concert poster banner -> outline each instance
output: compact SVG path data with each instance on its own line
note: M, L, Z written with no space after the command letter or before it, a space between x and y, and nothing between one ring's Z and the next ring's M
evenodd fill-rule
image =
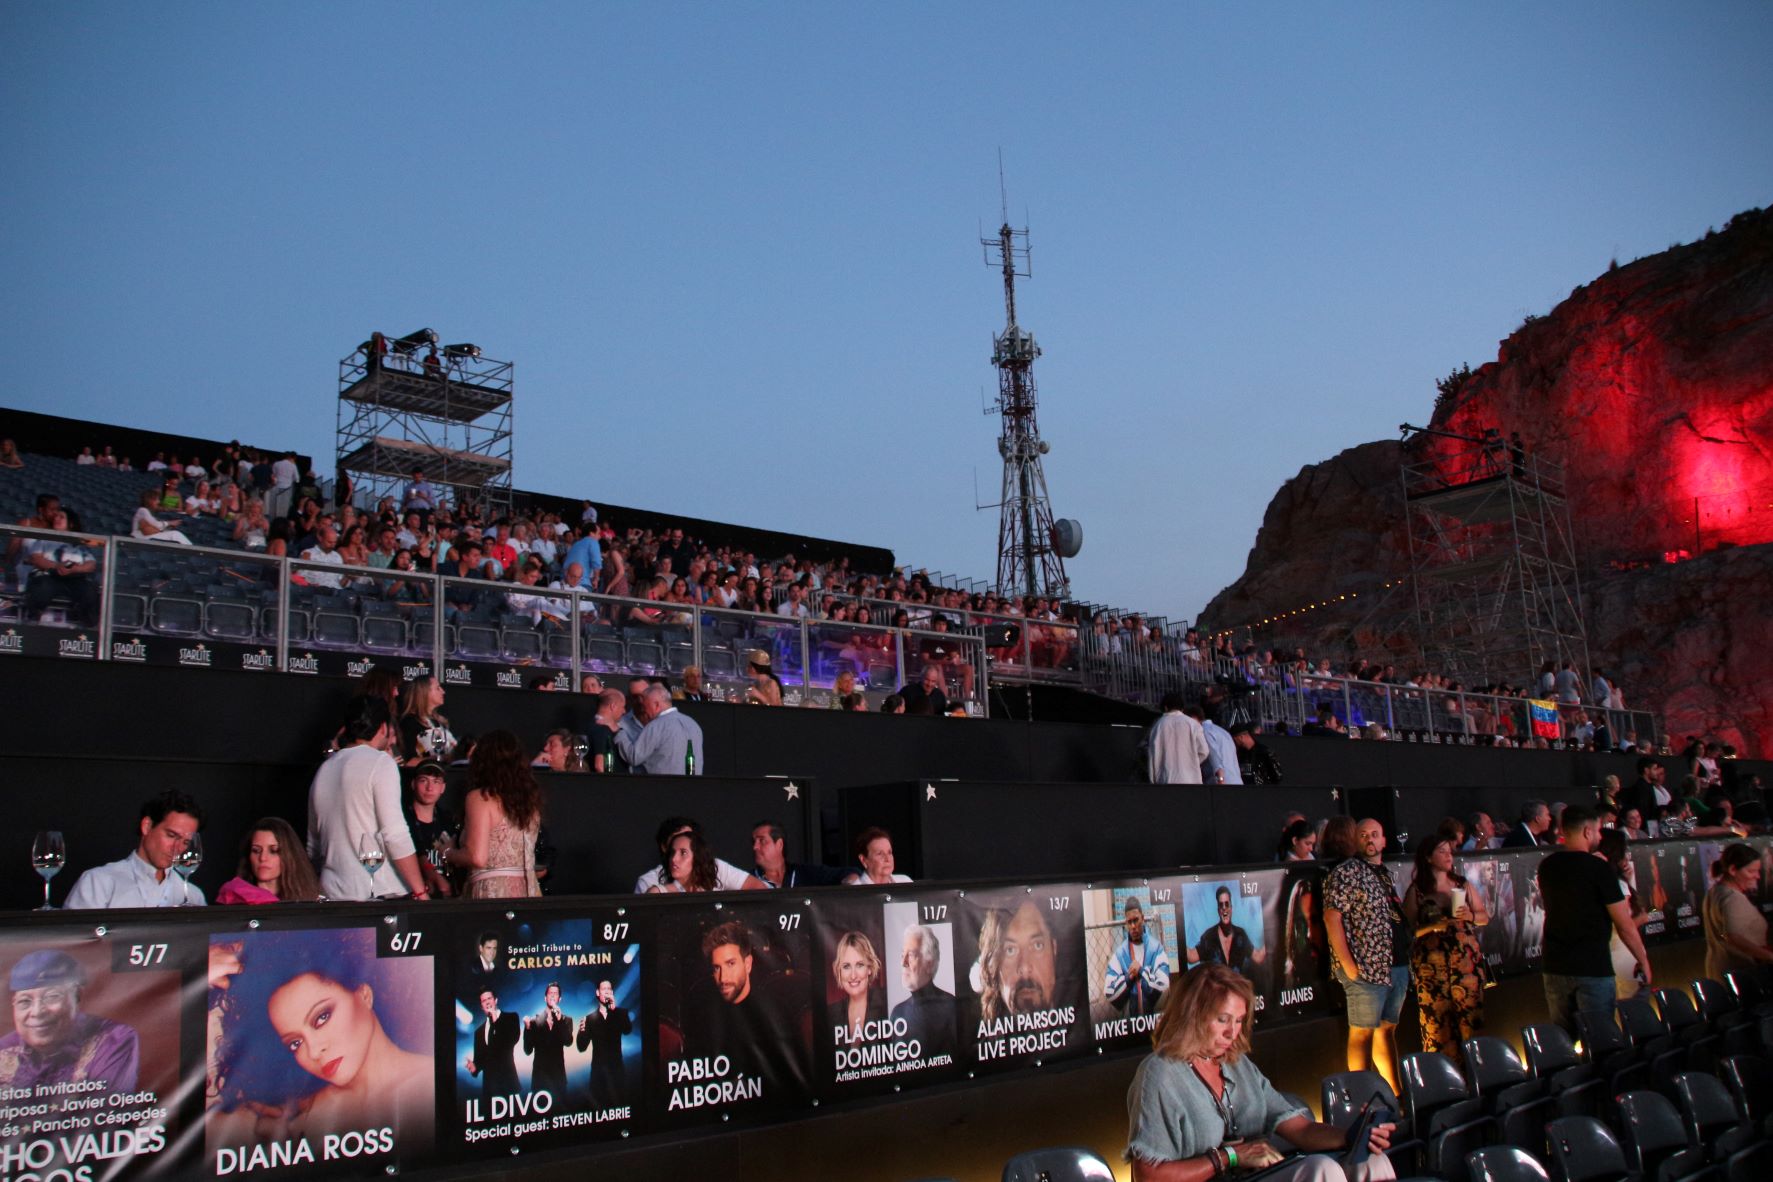
M309 1177L380 1176L433 1161L437 1103L434 1045L434 960L430 944L393 929L364 923L350 927L257 928L209 934L202 1162L206 1177Z
M1105 1049L1147 1048L1171 981L1187 969L1179 919L1182 887L1178 877L1094 885L1083 892L1086 975L1091 1029L1097 1046Z
M180 1097L181 1063L200 1058L200 1035L180 1018L186 978L200 991L203 932L197 929L158 928L97 935L91 927L77 933L51 928L11 932L0 938L0 970L11 1001L0 1021L0 1178L8 1182L179 1177L179 1149L198 1114L194 1096Z
M956 910L956 963L966 969L958 976L962 1051L978 1071L1042 1065L1046 1061L1082 1055L1091 1039L1081 883L997 888L963 892Z
M451 1054L449 1117L439 1142L480 1154L508 1157L511 1152L619 1138L634 1130L643 1081L644 949L640 913L615 906L589 907L579 916L515 912L508 918L436 924L448 985L441 1037Z
M1457 857L1454 870L1465 879L1465 887L1469 898L1480 901L1490 921L1477 932L1486 965L1493 975L1503 966L1505 955L1505 940L1512 939L1518 928L1517 918L1514 914L1514 893L1512 876L1505 871L1499 874L1500 863L1495 856L1486 855ZM1506 905L1510 918L1505 930L1501 916ZM1507 882L1506 901L1499 881Z
M889 894L874 890L830 893L818 899L814 929L814 1059L819 1096L833 1099L877 1094L952 1078L958 1074L955 915L958 899L953 891L903 893L896 888Z
M1270 992L1267 1003L1271 1019L1303 1018L1332 1010L1338 1001L1337 990L1328 989L1330 957L1322 903L1323 871L1314 862L1293 862L1271 871L1254 872L1249 877L1258 882L1267 922Z
M680 1129L738 1119L778 1118L802 1112L812 1101L813 997L823 995L823 970L813 949L814 914L803 900L779 898L774 903L718 902L660 908L655 920L657 1062L660 1082L647 1094L647 1124Z
M1650 913L1649 922L1640 930L1648 942L1656 943L1697 935L1701 927L1701 907L1707 883L1708 863L1701 863L1695 843L1688 841L1665 841L1632 845L1631 850L1640 898Z
M1502 856L1499 875L1504 865L1512 878L1518 918L1515 933L1515 944L1504 960L1510 971L1537 971L1542 960L1545 922L1545 910L1536 872L1544 854L1539 852L1513 852Z
M1254 1011L1250 1018L1252 1027L1261 1021L1272 995L1269 934L1263 888L1267 884L1271 895L1279 885L1277 875L1258 873L1224 873L1185 877L1181 886L1183 958L1190 969L1205 964L1224 964L1251 981L1256 993Z

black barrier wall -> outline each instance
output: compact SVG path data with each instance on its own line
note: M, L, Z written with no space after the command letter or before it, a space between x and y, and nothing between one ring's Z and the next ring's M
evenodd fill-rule
M297 906L7 914L0 921L0 967L28 1024L0 1018L0 1154L10 1178L377 1177L558 1155L798 1118L824 1108L997 1077L1088 1055L1143 1052L1170 981L1221 948L1218 924L1240 928L1238 969L1256 985L1258 1029L1336 1012L1316 899L1324 867L1305 864L1199 868L1086 881L969 882L714 895L374 906ZM1544 923L1531 885L1537 851L1468 856L1459 867L1494 917L1482 937L1496 973L1531 971ZM1652 944L1692 937L1713 843L1682 841L1635 846L1638 885L1655 908L1644 935Z
M0 750L7 754L313 765L330 741L351 683L343 679L0 656L0 683L8 708L0 718ZM1048 721L960 720L689 703L683 708L704 727L708 751L700 754L706 774L742 777L809 776L829 788L933 776L975 780L1129 782L1139 778L1141 727ZM1290 785L1436 787L1485 786L1571 792L1599 785L1608 773L1632 781L1635 760L1628 756L1264 736ZM456 687L449 689L446 710L458 735L509 728L534 747L553 728L589 729L594 706L584 695ZM1738 761L1735 767L1773 779L1773 762ZM1663 760L1678 784L1678 759Z

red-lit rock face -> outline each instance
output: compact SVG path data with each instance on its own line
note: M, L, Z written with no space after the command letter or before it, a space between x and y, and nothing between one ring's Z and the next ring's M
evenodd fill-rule
M1485 426L1520 432L1527 446L1566 465L1577 537L1589 561L1644 560L1669 552L1773 541L1773 213L1742 215L1724 232L1609 272L1503 342L1496 362L1481 367L1432 425L1462 434L1480 434Z
M1619 672L1631 706L1661 712L1672 735L1712 732L1762 755L1773 755L1773 683L1764 670L1773 648L1773 418L1773 211L1740 215L1719 234L1610 271L1502 342L1497 360L1478 369L1431 425L1461 435L1519 432L1529 450L1565 464L1594 663ZM1240 626L1351 590L1362 590L1361 601L1316 611L1255 631L1259 647L1304 647L1341 665L1354 654L1414 662L1408 591L1390 593L1376 611L1374 588L1407 573L1396 445L1374 442L1301 470L1272 500L1243 577L1218 595L1201 617L1212 628ZM1663 556L1709 556L1668 566ZM1620 572L1619 564L1653 565Z

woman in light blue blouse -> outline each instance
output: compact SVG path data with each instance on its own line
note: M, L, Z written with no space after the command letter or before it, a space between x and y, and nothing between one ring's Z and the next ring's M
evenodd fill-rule
M1253 1008L1253 990L1248 980L1224 965L1202 965L1173 982L1153 1035L1154 1051L1140 1066L1128 1092L1129 1140L1126 1152L1135 1182L1205 1182L1272 1167L1287 1156L1268 1139L1277 1136L1304 1153L1263 1182L1376 1182L1396 1176L1385 1154L1393 1128L1389 1123L1372 1126L1367 1158L1346 1172L1338 1155L1346 1149L1347 1132L1313 1120L1308 1109L1294 1105L1279 1094L1249 1058L1248 1018Z

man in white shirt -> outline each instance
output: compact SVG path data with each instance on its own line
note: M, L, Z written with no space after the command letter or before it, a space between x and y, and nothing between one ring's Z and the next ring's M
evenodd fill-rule
M401 896L403 883L415 899L428 899L413 842L401 806L401 786L398 766L388 752L395 734L384 699L360 695L346 703L343 726L346 743L320 766L310 788L307 849L320 875L321 891L328 899L365 901L375 897ZM360 856L365 847L380 851L394 872L386 877L366 869Z
M1202 784L1202 766L1211 755L1201 725L1184 713L1185 699L1181 693L1173 691L1164 696L1161 703L1162 715L1146 735L1145 744L1150 783Z
M1243 784L1237 757L1237 746L1231 734L1208 717L1200 706L1196 705L1187 712L1189 716L1199 722L1211 754L1203 770L1203 779L1209 782L1224 784Z
M271 466L272 486L267 501L267 515L273 519L289 516L294 487L300 475L292 452L287 452Z
M316 537L316 545L302 551L300 556L303 561L322 563L342 567L345 563L336 548L339 533L331 524L321 524ZM308 585L314 587L327 587L337 589L343 586L343 576L326 571L306 570L301 573Z
M88 870L77 880L64 905L69 909L200 906L206 902L201 889L190 885L171 869L202 827L202 809L192 797L176 790L167 790L144 803L140 813L138 846L124 859Z

